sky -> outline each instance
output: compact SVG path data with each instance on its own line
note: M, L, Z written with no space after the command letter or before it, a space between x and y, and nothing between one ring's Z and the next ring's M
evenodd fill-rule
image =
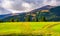
M46 5L56 6L60 6L60 0L0 0L0 15L12 13L19 13L28 12L34 9L42 7Z

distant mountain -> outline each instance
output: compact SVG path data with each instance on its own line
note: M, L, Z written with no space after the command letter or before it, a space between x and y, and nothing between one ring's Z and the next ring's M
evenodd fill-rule
M37 22L42 21L60 21L60 6L54 6L46 5L48 6L44 6L40 8L38 8L26 13L15 13L19 15L15 15L9 14L11 15L13 16L9 16L1 20L6 21L17 21L21 22L32 21L39 21ZM39 10L49 10L49 12L42 12ZM39 13L36 13L37 12Z
M37 9L44 10L48 10L54 7L55 6L47 5L45 6L44 6L40 8Z
M8 10L2 7L0 7L0 19L2 19L6 16L9 16L11 12Z
M3 14L0 15L0 19L2 19L14 16L18 15L25 14L25 12L23 13L15 13Z
M55 7L56 6L45 5L47 6L44 6L40 8L35 9L29 12L36 12L42 10L48 10Z
M6 22L13 21L14 21L18 19L20 21L24 21L24 18L26 14L24 13L17 13L14 15L10 14L9 16L7 15L5 16L4 14L5 17L2 19L1 20L5 22L8 21ZM19 15L16 15L17 14ZM13 19L13 20L12 21L12 19Z
M6 17L10 17L12 15L10 14L3 14L5 15L0 15L0 19L4 19Z

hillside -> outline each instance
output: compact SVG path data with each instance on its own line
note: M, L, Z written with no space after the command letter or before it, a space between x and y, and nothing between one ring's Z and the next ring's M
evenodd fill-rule
M57 15L60 15L59 12L60 12L59 9L60 11L60 6L55 6L57 7L53 6L55 7L51 6L48 5L37 9L35 9L27 13L21 13L17 15L15 15L9 16L3 19L1 19L1 21L6 22L6 21L9 22L26 22L26 21L31 22L35 22L46 21L44 22L49 21L60 21L60 17L59 19L60 16Z

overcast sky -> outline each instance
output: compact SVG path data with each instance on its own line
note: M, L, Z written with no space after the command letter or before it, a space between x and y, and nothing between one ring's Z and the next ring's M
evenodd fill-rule
M0 0L0 16L2 14L15 13L20 13L30 11L34 9L39 8L46 5L56 6L60 6L60 0Z

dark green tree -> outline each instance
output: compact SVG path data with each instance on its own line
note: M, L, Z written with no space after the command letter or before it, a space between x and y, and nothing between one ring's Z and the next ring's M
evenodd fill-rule
M0 22L3 22L1 19Z

